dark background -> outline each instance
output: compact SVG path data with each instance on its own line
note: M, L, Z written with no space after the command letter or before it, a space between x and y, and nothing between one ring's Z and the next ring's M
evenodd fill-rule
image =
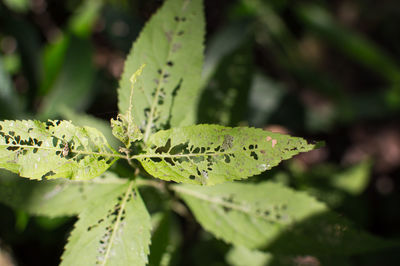
M198 108L198 122L223 124L232 126L249 125L327 142L325 148L301 155L255 180L269 178L312 194L368 232L389 239L398 239L400 218L399 204L400 144L400 4L398 0L368 1L364 0L308 1L273 0L269 1L217 1L205 0L206 24L206 52L204 74L205 87ZM0 1L0 119L40 119L57 118L72 119L83 112L107 121L118 113L116 89L126 55L145 22L163 1L47 1L43 0L23 1ZM31 217L23 212L0 205L0 246L21 265L57 265L74 218L49 219L44 217ZM192 262L207 250L208 256L215 265L225 265L224 257L227 247L220 242L202 237L197 227L188 238L192 242L180 263ZM349 258L350 265L396 265L400 260L397 250L389 250ZM202 258L197 265L212 264Z

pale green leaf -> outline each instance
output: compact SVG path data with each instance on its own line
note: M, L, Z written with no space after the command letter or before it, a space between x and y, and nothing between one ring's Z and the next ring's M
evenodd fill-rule
M64 119L73 121L76 126L87 126L95 128L101 132L105 137L109 143L114 149L118 149L120 142L114 138L109 122L105 120L101 119L89 114L84 113L76 112L72 109L65 106L60 106L59 110L61 115Z
M127 148L129 148L132 142L142 139L143 136L139 128L131 122L127 122L130 120L125 115L119 114L118 113L117 119L111 119L112 134L123 143L124 143Z
M242 246L233 246L229 252L227 253L226 258L227 262L232 266L249 266L247 265L256 266L262 266L269 265L271 264L269 263L273 261L273 257L272 254L263 252L258 250L251 250Z
M151 226L150 217L140 196L137 192L133 190L133 182L116 187L117 188L100 198L87 204L84 211L79 215L79 219L68 240L64 254L62 256L62 265L86 266L87 265L110 265L114 266L123 265L146 265L150 241L150 228Z
M51 217L77 215L86 208L87 204L91 201L100 199L118 187L127 182L126 180L118 178L110 172L106 172L100 176L89 181L78 181L62 179L41 181L22 179L10 173L2 173L0 177L0 202L18 210L22 210L34 215L45 215Z
M84 180L93 178L99 175L108 169L111 165L120 155L111 148L104 137L98 130L88 127L80 127L74 126L70 121L55 121L51 120L44 122L28 120L18 121L11 121L7 120L0 122L0 167L16 173L22 177L26 177L39 180L46 178L50 179L59 177L77 180Z
M302 265L313 266L321 265L328 266L348 266L352 265L347 257L343 256L334 255L328 256L312 256L307 254L301 255L275 255L269 252L265 252L257 250L253 250L246 248L242 246L233 246L226 256L227 263L232 266L280 266L284 265L289 266L298 266Z
M268 182L257 184L230 183L211 187L203 187L191 185L174 185L173 189L181 196L191 209L196 218L205 229L226 242L252 249L258 248L267 250L274 254L353 254L393 246L392 242L382 240L355 229L348 221L332 212L322 203L302 192L296 192L279 184Z
M133 98L134 86L138 78L141 74L145 65L144 64L130 77L131 85L131 90L129 100L129 105L127 111L123 114L118 114L117 118L116 120L112 119L111 120L112 131L113 135L121 141L129 149L131 142L134 142L143 138L143 136L138 126L136 125L132 116Z
M356 196L362 193L366 188L369 182L371 175L371 171L372 165L370 160L365 160L350 167L339 173L333 175L331 179L332 186L339 189L343 190L352 195Z
M31 5L31 2L28 0L4 0L4 4L10 9L16 12L20 12L23 13L28 11Z
M132 115L135 122L145 133L144 140L146 141L154 129L192 124L195 120L195 112L201 78L203 55L204 29L204 19L202 1L168 0L164 4L145 26L133 47L126 61L118 92L120 113L124 113L128 109L130 90L130 76L143 64L147 65L138 81L138 85L134 89L134 104L132 110Z
M146 171L155 177L165 180L171 180L178 182L207 185L212 185L228 181L246 178L260 173L277 165L283 160L288 159L299 153L311 150L317 147L317 144L311 144L301 138L264 131L260 129L240 127L234 128L212 125L197 125L180 128L175 128L157 132L150 137L146 153L132 157L140 160Z

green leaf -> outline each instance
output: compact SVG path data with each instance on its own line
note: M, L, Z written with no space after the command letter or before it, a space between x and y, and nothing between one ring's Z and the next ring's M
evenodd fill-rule
M249 95L249 105L248 118L249 124L254 126L261 127L265 125L269 121L271 121L273 114L279 110L282 99L286 96L287 92L287 88L273 80L269 77L263 74L256 72L253 77L252 84Z
M64 53L63 49L66 49L65 54L65 61L60 61L56 60L54 67L59 68L59 72L51 71L46 73L46 80L47 84L43 84L43 86L52 86L51 89L43 87L41 92L49 91L49 94L44 98L40 108L40 116L46 119L50 117L56 117L60 112L59 108L62 106L67 106L74 110L82 110L91 101L91 95L92 85L94 78L94 67L92 61L93 48L89 38L81 38L71 35L61 45L67 45L67 47L60 47L61 51L56 51L60 53ZM47 68L52 67L48 65L51 62L47 61Z
M131 83L131 92L129 98L129 105L127 110L124 114L118 114L117 118L116 120L112 119L111 120L112 131L113 135L121 141L129 149L131 142L134 142L143 138L143 136L138 126L137 127L132 116L132 109L133 105L132 101L133 99L134 85L137 81L138 78L141 74L145 65L143 64L132 76L130 79Z
M114 149L118 149L120 142L113 137L112 131L110 127L110 123L107 121L85 113L80 113L76 112L69 108L65 106L60 106L59 110L61 115L64 119L74 121L74 124L78 126L87 126L95 128L101 132L105 137L109 143Z
M245 44L225 56L221 61L209 84L203 92L199 103L198 112L198 121L201 123L206 123L219 124L229 126L235 126L245 119L244 115L247 108L249 89L251 85L253 70L251 45L248 43Z
M257 250L251 250L246 248L242 246L233 246L231 250L227 253L226 258L227 262L232 266L245 266L249 265L256 266L280 266L285 265L289 266L304 265L314 265L335 266L339 265L344 266L348 266L352 265L349 260L348 257L335 255L329 256L312 256L304 254L302 255L275 255L268 252L264 252Z
M317 148L317 144L309 144L305 139L264 131L260 129L240 127L234 128L212 125L198 125L179 128L175 128L157 132L150 137L146 153L131 157L139 160L147 172L155 177L165 180L171 180L178 182L207 185L212 185L228 181L246 178L260 173L277 165L283 160L288 159L297 154Z
M0 55L0 113L2 117L6 117L10 118L20 114L22 110L20 101L17 96L15 88L13 86L10 73L7 72L5 65L5 60L6 58Z
M264 249L274 254L351 254L369 251L393 246L392 242L382 240L355 229L348 221L332 212L322 203L302 192L296 192L279 184L267 182L256 184L230 183L212 187L203 187L191 185L174 185L173 189L179 194L188 205L199 222L205 229L226 242L252 249Z
M168 256L168 248L171 242L170 237L171 232L170 231L171 223L170 219L170 215L169 211L164 213L159 213L159 216L152 216L153 221L154 220L158 219L156 226L153 226L154 230L152 236L150 250L149 261L149 265L161 265L161 262L164 256Z
M149 251L151 222L150 217L138 192L133 190L133 181L116 188L97 200L91 202L79 216L79 219L68 240L64 254L62 256L62 265L146 265L148 260L147 257Z
M77 215L84 210L89 202L98 200L126 182L126 180L120 179L110 172L106 172L100 176L89 181L76 181L61 179L40 181L23 179L13 176L9 173L2 173L0 177L0 202L18 210L22 210L34 215L45 215L51 217Z
M103 1L96 1L90 0L88 1L84 1L75 11L68 22L68 28L71 32L77 36L84 37L89 36L100 14L103 5Z
M0 167L16 173L22 177L40 180L44 178L48 179L62 177L77 180L84 180L93 178L106 171L117 158L121 156L110 147L104 137L98 130L88 127L80 127L74 126L70 121L55 120L51 120L44 122L28 120L18 121L11 121L7 120L0 122Z
M120 113L124 113L128 109L130 90L130 76L143 64L147 65L134 90L135 103L132 109L132 115L136 125L144 130L145 142L154 130L170 126L179 126L192 124L195 120L195 111L198 99L198 90L201 83L201 75L203 56L204 28L204 19L202 1L168 0L146 25L135 43L126 61L118 92Z
M24 13L28 11L31 5L29 0L5 0L4 3L8 8L16 12L19 12Z
M231 250L227 253L226 258L227 262L232 266L245 266L250 265L255 266L259 266L272 265L270 264L273 260L272 254L263 252L258 250L251 250L246 248L242 246L233 246Z
M334 174L331 180L332 186L338 189L345 191L350 194L356 196L361 194L366 188L370 180L371 174L372 164L370 160L365 160L350 167L339 173Z

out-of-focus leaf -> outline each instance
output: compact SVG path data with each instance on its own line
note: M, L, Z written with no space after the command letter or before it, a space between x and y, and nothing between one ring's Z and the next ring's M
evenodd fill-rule
M62 179L39 181L23 179L6 172L2 170L0 178L0 202L18 210L22 210L33 215L43 215L49 217L70 216L77 215L84 210L91 201L97 201L126 182L110 172L106 172L100 176L90 181L74 181Z
M150 217L140 196L136 190L133 190L133 181L132 181L114 189L114 190L95 201L90 202L83 212L80 213L78 221L68 240L62 259L61 265L107 265L112 266L139 265L146 265L148 261L147 256L149 252L151 224Z
M247 43L231 53L226 55L223 60L219 63L218 68L210 80L208 85L203 92L201 98L198 109L198 123L211 123L232 126L237 126L245 117L247 106L248 92L251 85L253 70L253 66L251 45Z
M362 193L366 188L369 182L371 176L372 164L370 160L366 160L349 168L344 171L339 173L332 176L331 180L332 186L347 192L352 195L358 195Z
M320 265L329 266L335 266L339 265L344 266L348 266L352 265L347 257L343 256L333 255L335 256L313 256L305 254L303 255L289 255L273 254L268 252L264 252L257 250L251 250L246 248L242 246L234 246L227 254L226 258L228 263L233 266L245 266L249 265L260 266L301 266L299 265L316 266Z
M42 52L43 58L43 75L40 86L39 90L39 94L46 95L52 87L54 83L62 68L68 47L70 43L70 39L68 35L59 35L58 39L44 47L43 54Z
M40 54L40 38L36 28L29 22L18 16L14 16L9 12L4 9L0 8L0 22L2 31L7 34L14 37L17 43L17 50L21 59L21 64L24 76L28 83L27 96L31 102L36 90L37 89L40 77L40 71L42 68L42 64Z
M249 125L257 127L261 127L264 126L271 116L279 107L282 96L286 94L286 88L266 76L259 73L256 73L253 77L252 85L250 91L248 107L249 105L249 113L248 117Z
M66 33L60 34L56 40L46 45L43 51L43 62L44 66L43 77L41 82L40 91L39 91L41 95L45 95L51 90L53 85L66 63L65 58L71 55L70 45L74 45L75 37L79 39L88 39L103 4L103 1L87 0L77 9L68 22ZM89 52L84 49L80 52ZM73 49L79 49L79 47L73 47ZM85 55L83 59L88 59ZM90 66L90 64L86 64L86 66ZM89 80L90 76L88 76Z
M400 86L398 85L400 81L400 67L394 60L370 41L353 32L338 25L327 11L322 7L310 4L299 4L294 9L300 19L307 27L310 30L344 53L349 57L385 78L390 83L391 88L388 92L389 97L387 98L389 104L400 104Z
M152 243L150 247L149 265L170 265L171 258L173 254L172 253L176 250L178 242L177 236L178 232L174 230L171 231L173 225L171 224L173 223L171 215L168 211L164 213L160 214L159 221L157 222L157 226L153 226L154 230L152 237Z
M270 265L270 261L271 262L273 257L270 253L266 253L258 250L251 250L242 246L233 246L229 252L227 254L226 259L230 266L246 266L250 265L255 266L263 266Z
M4 4L9 8L16 12L25 12L29 10L31 2L28 0L4 0Z
M336 208L342 204L347 197L352 196L358 196L364 192L369 182L371 175L371 169L372 165L370 161L366 160L347 168L342 169L333 164L321 164L315 166L306 172L298 172L292 167L292 172L296 178L295 180L299 188L306 191L320 200L326 202L331 207Z
M69 29L74 35L82 37L87 37L92 30L94 24L96 20L100 13L100 11L104 1L94 0L86 0L75 12L69 21L68 26Z
M54 82L54 86L43 101L41 108L41 117L45 118L54 117L58 115L60 111L59 108L64 105L74 110L81 110L85 108L89 102L92 90L92 86L94 75L94 70L92 62L92 54L93 50L90 41L87 39L80 39L75 37L71 37L67 52L65 56L65 60L60 73Z
M6 72L3 65L3 59L0 55L0 113L2 117L13 118L21 112L21 106L14 89L10 78Z
M208 84L209 80L214 74L218 67L221 62L221 60L240 47L249 35L249 22L240 21L226 26L215 34L211 39L208 44L205 53L205 57L204 61L202 77L203 83Z
M294 9L301 20L307 27L307 28L326 40L332 45L339 49L349 57L364 65L373 71L380 74L392 82L399 82L400 78L400 70L398 66L394 61L375 45L354 32L351 32L343 27L339 26L333 19L329 13L324 8L311 4L300 4Z
M4 55L3 59L2 57L4 68L4 70L10 74L11 75L15 74L16 73L20 70L21 66L21 62L19 54L13 53L12 54Z
M283 254L298 255L302 254L331 255L335 254L348 255L397 246L398 243L384 240L355 229L350 222L330 211L325 204L318 202L313 198L302 192L297 192L278 184L265 182L257 184L229 183L210 187L205 187L190 185L174 185L173 189L181 196L188 205L201 225L209 232L229 243L244 246L251 249L264 249L274 254Z

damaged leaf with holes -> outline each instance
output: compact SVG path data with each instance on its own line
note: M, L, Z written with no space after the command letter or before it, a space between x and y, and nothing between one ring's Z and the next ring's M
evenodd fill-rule
M309 143L304 139L261 130L262 129L240 127L234 128L212 125L197 125L160 131L152 135L147 143L148 147L145 154L138 157L146 171L155 177L165 180L172 180L177 182L206 185L211 185L246 178L258 174L279 164L282 160L286 160L299 153L308 151L318 147L320 143Z
M28 120L18 121L7 121L0 121L0 167L11 171L23 177L40 180L45 178L49 179L54 178L65 178L77 180L86 180L98 176L108 169L116 159L116 152L110 147L102 134L96 129L88 127L80 127L74 126L70 121L52 120L45 122Z
M357 229L346 219L330 211L324 203L319 202L312 197L302 192L297 192L280 184L269 182L264 182L256 184L231 183L209 187L203 187L185 184L176 185L172 187L187 204L201 225L218 238L232 244L252 249L266 250L274 254L284 254L299 255L308 254L319 255L356 254L375 250L379 247L384 248L392 247L399 244L378 238Z
M116 187L101 198L97 198L89 204L85 210L79 214L77 223L68 240L65 251L62 256L62 265L145 265L148 260L147 256L149 252L151 223L150 217L140 196L133 188L132 181Z
M118 92L118 105L120 113L124 113L129 107L129 97L131 93L131 75L143 64L147 65L133 89L134 101L132 108L132 116L135 122L145 133L144 139L146 140L150 134L160 129L193 124L196 116L195 112L199 95L203 58L205 27L202 1L173 0L175 1L165 1L164 4L144 27L140 35L133 45L125 63L124 71L120 81Z
M139 128L135 123L132 116L132 102L133 98L134 86L138 78L142 73L143 69L145 65L143 64L131 77L130 81L131 83L131 89L129 101L129 106L127 111L123 114L118 114L117 118L116 120L112 119L111 120L112 134L123 143L124 143L125 147L129 149L131 143L142 139L143 136Z
M132 125L129 121L127 117L125 115L119 114L115 120L111 118L112 134L118 139L128 148L130 147L131 143L142 139L143 136L140 130L136 125Z

